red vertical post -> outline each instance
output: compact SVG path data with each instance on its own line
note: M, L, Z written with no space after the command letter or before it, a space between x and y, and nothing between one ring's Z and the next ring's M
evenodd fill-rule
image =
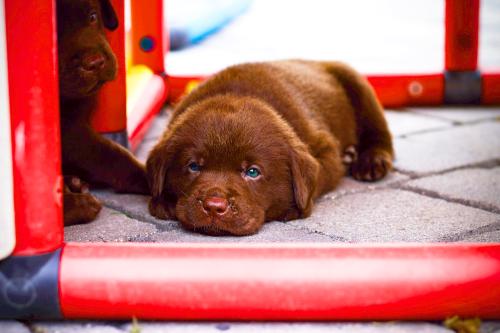
M479 18L480 0L446 0L445 11L445 69L448 71L473 71L477 69L478 52Z
M99 132L121 132L126 130L127 119L126 110L126 76L125 53L125 23L124 0L112 0L111 2L119 20L119 25L117 29L113 31L107 31L106 36L111 47L116 57L118 66L118 70L116 79L105 84L99 92L97 111L93 114L92 125Z
M165 56L168 51L168 34L166 25L164 21L164 0L159 0L149 1L146 6L143 0L131 0L132 37L132 60L133 64L142 64L147 66L156 73L165 73L165 65L164 67Z
M130 83L127 110L129 117L128 129L131 146L135 149L145 134L154 116L161 108L166 99L168 92L168 87L164 79L165 67L164 63L166 54L168 50L168 37L167 28L164 21L164 0L151 0L146 3L141 0L131 0L131 36L132 64L133 68L129 73Z
M16 228L16 245L13 255L32 255L52 251L61 246L63 239L60 142L59 111L55 6L54 0L5 0L5 6L9 96L11 115L11 130L13 163L14 197Z

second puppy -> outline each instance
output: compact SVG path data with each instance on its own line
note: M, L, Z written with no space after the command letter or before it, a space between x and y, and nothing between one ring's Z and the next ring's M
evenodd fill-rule
M104 29L115 30L118 25L118 20L109 0L57 0L57 19L60 101L63 171L64 175L73 175L77 177L65 177L64 208L64 217L65 225L88 222L94 219L102 206L87 190L87 186L79 178L91 183L104 184L122 192L149 194L149 190L144 167L126 149L96 133L90 126L91 115L96 106L96 94L103 84L115 78L117 66L115 57L106 39Z

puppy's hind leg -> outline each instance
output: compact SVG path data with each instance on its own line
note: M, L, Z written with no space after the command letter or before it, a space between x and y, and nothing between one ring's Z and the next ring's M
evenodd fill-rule
M392 140L386 121L383 114L383 109L368 81L355 71L347 66L340 63L331 62L325 64L326 69L337 78L345 90L354 109L358 136L357 158L350 166L351 175L357 180L368 181L375 181L384 177L392 168L392 162L394 155Z

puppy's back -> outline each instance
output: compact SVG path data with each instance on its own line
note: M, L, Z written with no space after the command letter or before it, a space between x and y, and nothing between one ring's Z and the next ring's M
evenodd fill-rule
M307 143L311 141L318 130L326 130L336 135L340 141L351 142L356 142L356 129L354 111L348 95L340 82L328 67L332 65L342 67L342 64L297 60L239 64L228 68L213 76L188 95L177 107L173 120L185 111L189 106L218 94L229 94L255 97L272 106L292 127L300 138Z

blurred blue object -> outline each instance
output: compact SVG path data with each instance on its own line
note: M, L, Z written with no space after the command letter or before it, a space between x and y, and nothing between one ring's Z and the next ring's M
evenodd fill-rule
M170 50L177 50L198 42L221 28L227 24L233 19L247 10L253 0L167 0L165 8L170 37Z

